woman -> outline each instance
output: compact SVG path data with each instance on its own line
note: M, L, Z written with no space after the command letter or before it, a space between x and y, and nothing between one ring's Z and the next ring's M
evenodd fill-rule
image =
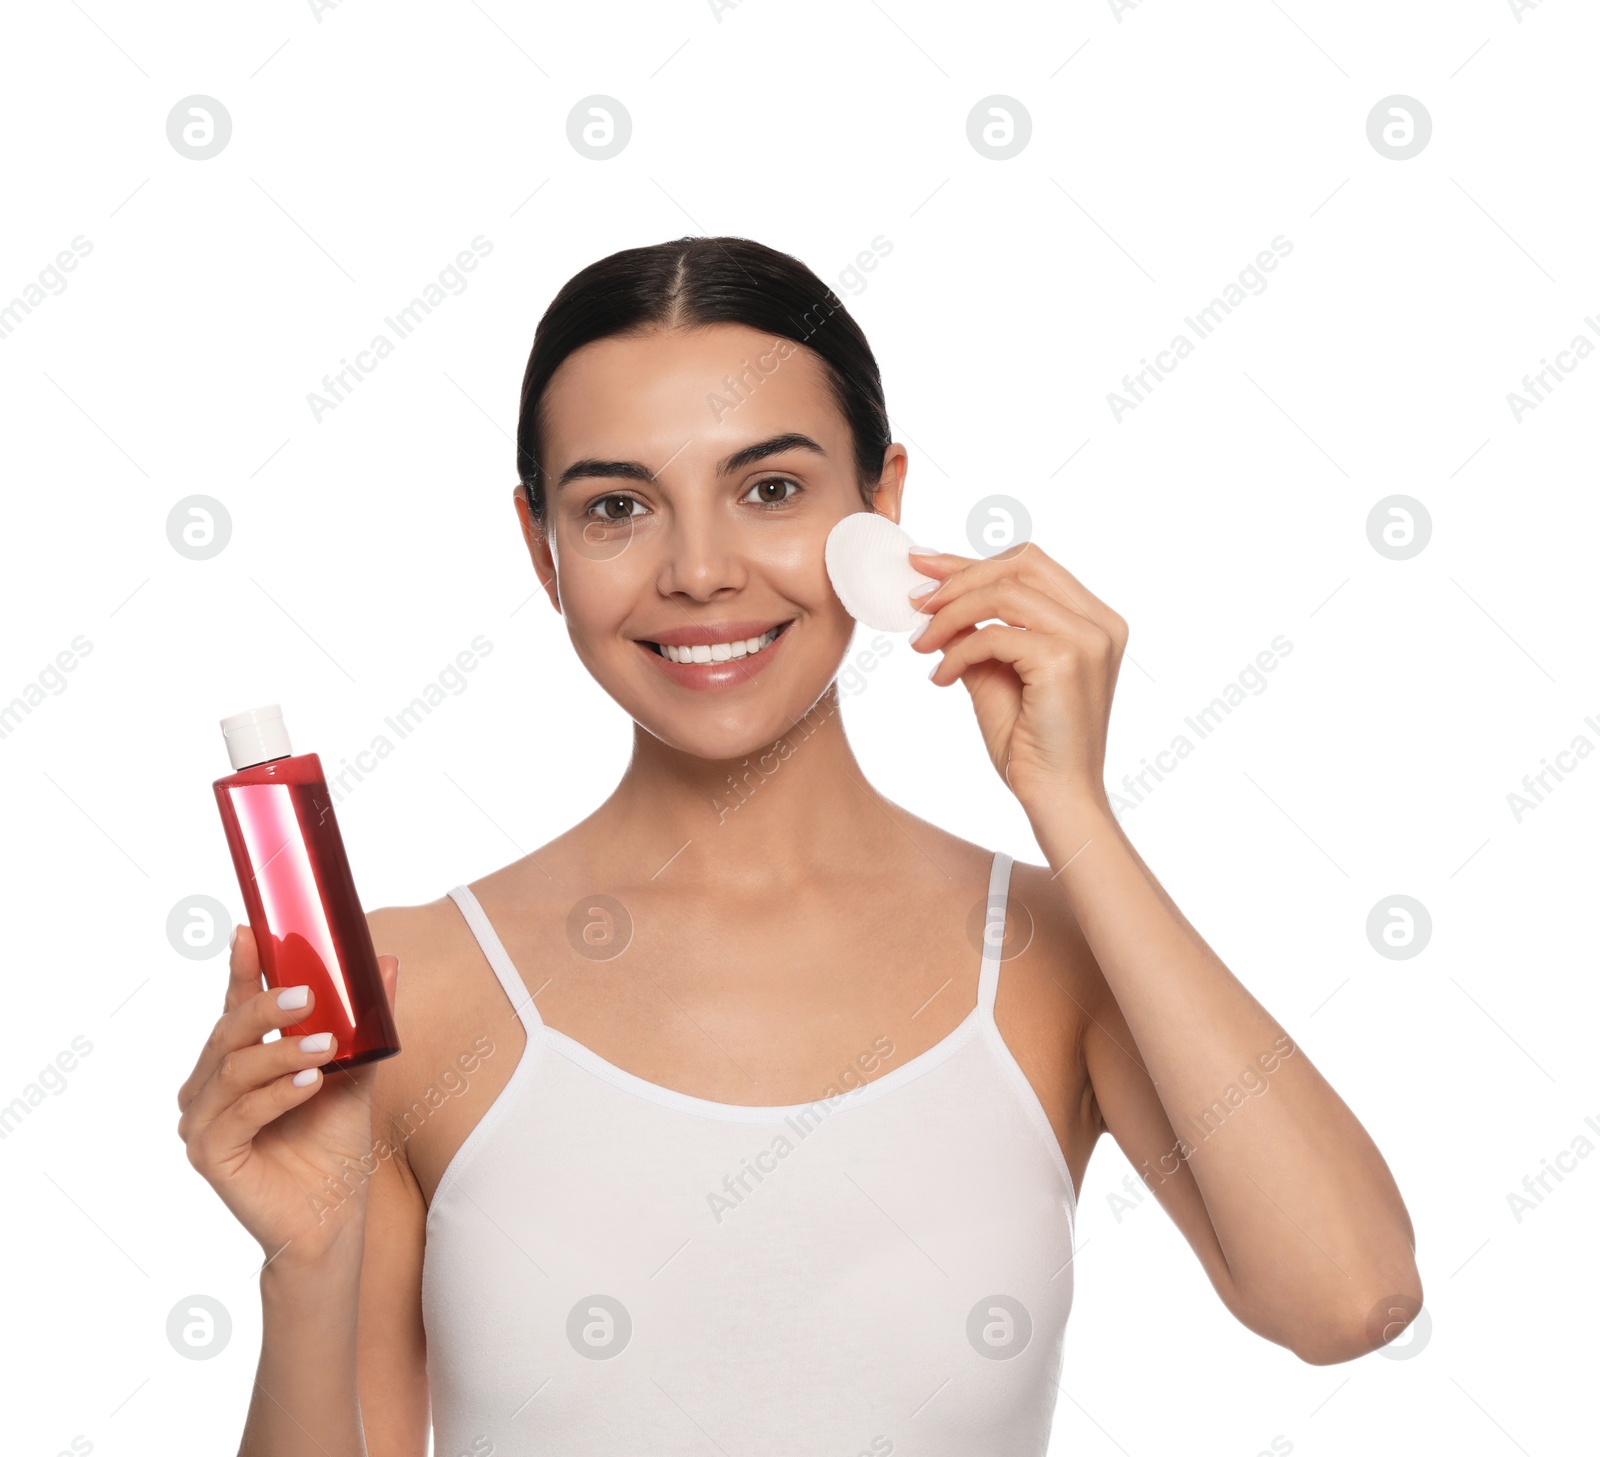
M936 584L912 650L932 657L934 686L965 685L999 779L1021 802L1049 866L1013 863L902 810L868 785L843 732L836 679L856 626L830 588L822 547L845 513L901 514L908 453L890 440L877 366L857 324L796 259L740 238L697 238L616 253L574 276L539 323L523 386L515 505L537 575L587 670L635 722L632 759L599 809L543 848L430 904L370 915L405 1053L324 1083L316 1068L338 1052L263 1036L308 1014L263 984L249 927L237 928L225 1011L179 1096L188 1156L263 1247L264 1345L244 1443L252 1454L423 1454L431 1412L438 1454L1044 1453L1071 1299L1075 1199L1095 1140L1109 1129L1193 1247L1228 1310L1254 1331L1316 1364L1349 1360L1392 1338L1421 1307L1410 1220L1383 1158L1338 1094L1181 916L1117 826L1102 783L1107 717L1127 632L1125 622L1035 544L988 559L927 552L914 561ZM529 775L574 772L545 758L530 732Z

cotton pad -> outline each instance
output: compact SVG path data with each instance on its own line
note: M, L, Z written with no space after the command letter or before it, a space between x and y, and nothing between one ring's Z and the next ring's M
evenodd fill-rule
M825 543L825 566L834 589L850 615L868 627L903 633L932 618L915 607L907 595L912 587L939 579L926 577L912 566L908 554L918 544L891 519L868 510L845 515L831 530Z

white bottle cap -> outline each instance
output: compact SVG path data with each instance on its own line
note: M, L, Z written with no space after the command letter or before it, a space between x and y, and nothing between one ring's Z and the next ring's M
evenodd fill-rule
M291 754L290 741L283 721L280 707L274 703L221 719L221 725L233 769L238 770Z

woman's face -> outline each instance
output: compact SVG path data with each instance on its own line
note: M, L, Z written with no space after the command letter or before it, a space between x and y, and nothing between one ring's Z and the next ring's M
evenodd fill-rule
M851 437L817 356L802 346L737 325L716 325L596 341L574 352L554 374L544 397L545 534L533 528L520 488L516 498L529 548L581 660L604 689L640 724L670 746L709 760L739 758L787 733L830 685L849 646L854 623L832 590L824 565L824 541L835 522L865 507L856 479ZM875 509L897 521L907 456L896 444L887 453ZM659 650L669 645L677 656L712 660L677 662Z

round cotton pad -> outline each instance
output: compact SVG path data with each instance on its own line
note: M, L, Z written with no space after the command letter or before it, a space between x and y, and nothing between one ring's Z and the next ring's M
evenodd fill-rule
M938 579L926 577L912 566L907 553L918 544L892 520L870 510L845 515L831 530L825 543L825 565L834 589L849 613L868 627L905 633L931 617L916 608L907 595L912 587Z

